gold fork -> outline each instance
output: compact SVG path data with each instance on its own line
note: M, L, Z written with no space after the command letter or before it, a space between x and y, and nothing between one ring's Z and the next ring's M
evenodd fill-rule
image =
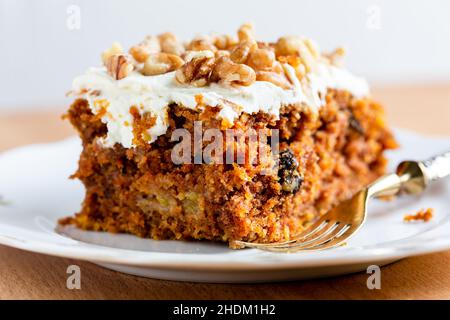
M390 196L400 193L415 194L422 192L432 182L442 178L450 174L450 151L423 161L405 161L399 164L395 173L386 175L378 179L365 188L355 194L352 198L341 203L322 216L310 226L295 238L285 242L265 243L255 243L240 241L235 241L235 244L242 247L256 248L269 251L282 252L293 252L311 250L323 250L341 245L359 230L365 221L367 213L367 205L368 199L375 197Z

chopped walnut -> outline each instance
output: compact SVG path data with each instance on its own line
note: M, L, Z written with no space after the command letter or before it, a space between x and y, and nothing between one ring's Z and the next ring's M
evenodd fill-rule
M210 57L200 56L202 57L195 57L184 65L184 66L176 72L176 79L181 83L189 83L195 86L204 86L211 82L218 82L230 85L240 85L247 86L251 84L255 81L256 77L254 70L243 64L237 64L230 60L227 56L223 56L217 59Z
M183 59L177 55L166 53L161 52L161 53L152 54L148 56L147 60L145 61L141 71L143 74L148 76L162 74L173 71L181 67L184 63Z
M279 39L275 46L275 51L277 56L290 56L292 55L300 57L302 59L302 63L305 67L307 73L308 72L314 69L318 55L318 51L312 41L308 39L304 39L297 37L290 36L288 37L283 37Z
M159 53L161 50L160 43L158 38L153 36L147 36L144 40L144 41L137 45L130 48L129 52L137 62L142 63L146 61L150 54L152 54Z
M217 49L214 44L211 38L207 36L199 36L191 41L191 42L187 44L186 49L186 50L197 51L204 51L206 50L214 52L218 50Z
M298 53L298 49L300 41L301 43L301 38L293 36L285 36L287 37L283 37L279 38L275 46L275 51L277 56L284 56L297 55Z
M131 57L125 54L114 54L108 58L105 65L109 74L115 79L118 80L122 79L128 76L133 70L133 65L131 61Z
M246 63L247 60L251 52L257 49L257 45L256 41L252 40L246 40L241 42L231 51L230 56L231 60L236 63Z
M285 69L279 61L275 61L271 69L267 70L261 70L256 72L256 80L261 81L266 81L271 83L284 89L288 89L292 88L292 82L290 78L286 73Z
M199 87L207 85L215 62L215 58L211 57L204 56L194 57L189 61L185 63L183 67L176 71L176 80L181 83L187 84L188 83L195 86Z
M238 35L239 41L243 41L252 40L255 38L254 33L254 28L252 24L250 23L245 23L240 27L238 31Z
M274 48L275 44L273 43L272 43L261 41L257 41L258 48L260 49L264 49L273 51L276 49Z
M122 46L117 42L113 42L112 46L108 49L103 52L101 56L103 64L106 65L108 59L112 56L116 54L119 54L123 52Z
M215 57L217 58L224 57L222 56L230 57L230 52L227 50L219 50L215 52Z
M232 36L230 35L217 35L213 37L213 43L215 47L219 50L229 50L233 47L238 44L238 40Z
M248 66L244 64L238 64L234 62L227 57L220 57L217 61L212 72L211 78L215 82L220 82L229 85L237 85L248 86L256 81L256 75L254 70Z
M209 50L204 50L202 51L186 51L184 55L183 55L185 63L186 62L188 62L195 58L211 58L215 57L215 53Z
M237 36L221 35L198 36L186 44L182 44L174 34L168 32L155 36L147 36L144 41L130 48L129 52L131 56L121 59L126 61L115 61L124 64L120 74L115 73L114 77L122 77L132 70L131 62L144 75L148 76L161 74L176 70L176 80L182 83L198 86L205 86L212 82L219 82L231 85L248 85L256 81L268 81L284 89L292 88L293 83L304 78L306 74L315 71L318 63L325 63L338 66L344 50L340 48L328 55L322 55L313 41L306 38L291 36L281 37L274 43L255 41L254 29L251 24L244 24L238 29ZM111 56L122 54L122 48L115 42L112 48L101 54L105 65ZM290 68L286 68L287 64L291 66L295 72ZM109 61L112 70L113 61Z
M141 63L145 61L148 58L149 54L149 53L144 46L138 45L137 45L130 48L129 52L137 62Z
M180 56L184 53L185 49L183 45L182 44L173 33L167 32L158 36L158 37L160 44L161 50L162 52L176 55Z
M267 70L273 67L275 60L275 54L271 50L265 49L259 49L259 48L252 51L250 53L247 62L247 64L255 70L257 71L262 70Z

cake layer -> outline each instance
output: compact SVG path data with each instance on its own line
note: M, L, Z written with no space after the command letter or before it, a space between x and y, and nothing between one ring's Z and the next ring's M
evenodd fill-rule
M129 149L117 144L112 148L105 148L96 143L97 138L106 136L107 128L91 111L86 100L77 100L72 106L69 113L72 122L82 136L84 147L76 177L84 183L87 193L81 212L62 223L73 223L84 229L131 233L144 237L159 239L204 239L232 242L236 240L267 242L286 240L301 231L304 225L340 201L348 197L384 172L385 160L382 154L385 149L395 147L395 143L390 133L384 126L381 107L368 99L357 100L346 91L330 91L326 97L327 103L320 109L318 118L307 111L298 112L299 107L294 105L283 107L279 121L270 121L263 112L252 116L244 114L237 119L234 126L246 129L262 127L279 130L280 166L275 174L261 174L261 166L214 164L188 164L176 165L171 160L171 154L174 144L170 138L172 131L181 126L193 133L195 121L202 120L205 128L221 128L221 124L214 115L219 111L212 107L202 112L176 105L170 105L168 112L170 125L166 134L161 136L152 144L145 144ZM284 188L285 177L298 172L300 179L295 189ZM297 161L293 168L283 165L291 156Z

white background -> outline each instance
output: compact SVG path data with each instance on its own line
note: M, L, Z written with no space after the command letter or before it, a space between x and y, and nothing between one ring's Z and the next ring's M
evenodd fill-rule
M100 64L99 53L116 40L127 46L138 42L147 34L155 34L165 31L172 31L184 39L191 37L197 33L208 33L214 31L221 33L232 33L244 22L249 21L255 23L258 39L275 40L279 35L290 34L306 35L317 41L322 49L329 50L343 44L348 50L346 65L355 73L366 76L372 83L379 84L430 82L450 81L450 0L314 0L309 1L267 0L168 0L164 1L110 0L0 0L0 111L37 107L62 106L67 103L63 95L70 89L72 77L84 72L90 66ZM67 28L72 4L80 9L80 29Z

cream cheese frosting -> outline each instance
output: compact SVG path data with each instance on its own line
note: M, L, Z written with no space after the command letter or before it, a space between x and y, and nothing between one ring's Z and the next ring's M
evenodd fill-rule
M112 147L116 142L127 148L133 148L133 116L130 113L130 106L136 106L141 113L150 112L156 119L156 124L147 132L151 137L150 143L154 142L158 137L165 134L168 128L168 111L169 105L175 103L191 109L200 109L205 105L221 108L218 117L232 123L243 112L250 114L259 112L263 112L271 115L278 119L281 107L286 105L302 103L315 112L325 103L324 99L328 89L338 89L350 91L356 98L369 95L368 83L362 78L355 76L345 69L324 63L319 63L314 71L307 74L301 82L295 75L295 70L289 65L283 65L286 73L293 84L292 89L284 89L266 81L257 81L249 86L243 86L235 87L214 83L204 87L197 87L181 84L176 81L174 72L153 76L145 76L135 71L125 78L120 80L113 79L104 67L91 68L84 74L74 79L71 91L77 96L87 100L93 113L98 114L101 108L107 106L106 111L100 120L106 124L108 132L106 137L99 142L105 147ZM197 104L199 94L203 104Z

